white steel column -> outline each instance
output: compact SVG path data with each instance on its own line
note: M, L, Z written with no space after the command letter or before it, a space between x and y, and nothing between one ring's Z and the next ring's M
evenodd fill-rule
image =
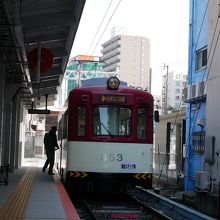
M3 157L4 158L3 160L5 164L9 164L10 166L10 159L11 141L11 136L12 118L12 104L11 102L5 105L4 114L4 135L3 142L4 146Z

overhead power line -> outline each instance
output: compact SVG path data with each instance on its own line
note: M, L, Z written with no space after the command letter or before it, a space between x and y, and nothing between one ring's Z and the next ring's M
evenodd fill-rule
M194 48L194 52L193 50L192 54L189 67L188 76L191 73L193 60L195 59L196 54L197 46L199 42L199 38L200 38L202 31L203 26L204 28L205 17L208 9L209 1L209 0L208 1L203 15L202 20L199 31L196 41L195 47ZM183 96L179 104L178 109L174 123L172 131L174 130L174 127L176 123L178 115L180 111L183 99ZM212 40L211 46L212 48L213 38ZM188 141L188 138L186 143L188 143L189 139ZM186 84L184 88L188 85ZM210 56L208 56L207 61L209 57ZM204 79L204 74L203 77Z
M120 0L116 6L110 18L109 19L109 20L104 29L95 47L93 50L92 54L92 56L99 43L107 28L112 18L117 10L119 5L120 5L121 1L122 0Z
M199 31L196 41L196 43L194 47L194 51L192 51L192 54L189 67L189 74L193 74L191 73L193 61L195 58L197 50L197 44L198 46L200 36L202 32L202 27L203 29L206 14L208 10L209 0L207 2L207 3L203 16ZM190 142L191 134L193 130L193 128L196 122L198 114L198 110L193 117L192 119L192 123L190 125L190 130L189 128L190 134L186 140L186 145L188 146ZM172 135L175 126L177 122L179 111L180 113L181 104L183 100L183 98L182 98L179 104L177 113L174 121L173 126L171 129L171 134L169 135ZM219 19L218 17L214 30L214 33L211 41L211 45L210 48L212 48L214 39L216 33L216 29ZM213 58L213 56L211 58L210 66L208 69L208 73L206 81L207 81ZM219 31L217 38L217 40L215 45L213 54L214 54L219 37L220 33ZM209 51L207 58L207 64L210 57L210 53ZM186 157L187 159L188 150L189 150L187 147L185 154L186 152ZM204 80L205 74L205 70L203 74L202 80ZM200 108L201 104L200 102L198 108ZM190 110L190 115L191 113L191 108ZM186 84L185 87L187 86ZM192 38L191 40L193 40ZM192 83L191 81L190 83ZM211 52L211 49L210 50Z
M108 12L113 1L114 0L111 0L111 1L108 7L102 20L97 31L96 32L96 33L93 39L87 52L88 55L90 50L91 49L92 45L93 44L95 40L102 25L105 19Z

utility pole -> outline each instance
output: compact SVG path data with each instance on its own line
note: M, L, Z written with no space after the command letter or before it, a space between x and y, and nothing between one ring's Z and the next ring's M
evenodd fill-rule
M165 84L166 82L165 89L165 105L164 114L167 114L168 102L167 104L168 100L168 82L169 70L169 66L164 63L164 69L168 70L166 72L166 80Z
M81 65L82 67L81 63L82 65L81 61L78 61L78 65L77 69L78 73L78 87L82 86L81 85Z

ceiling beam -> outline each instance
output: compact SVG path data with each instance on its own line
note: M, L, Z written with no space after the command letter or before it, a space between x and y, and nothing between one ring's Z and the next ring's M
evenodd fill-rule
M51 33L47 34L43 34L40 36L41 44L43 45L44 43L54 41L66 39L67 35L64 33ZM31 46L35 45L36 47L37 43L36 40L36 36L39 36L39 32L35 34L37 35L28 36L28 31L25 36L25 44L31 45Z
M65 11L65 13L61 12L55 13L50 13L32 16L26 16L22 17L22 20L23 28L28 29L34 28L34 29L38 27L56 26L69 25L73 25L76 21L76 19L74 15L72 10L68 10L70 11Z
M65 11L72 7L72 4L73 0L52 0L43 0L31 1L30 3L30 0L22 0L22 8L21 6L22 11L22 15L27 16L31 16L36 14L45 13L43 14L48 13L51 11Z

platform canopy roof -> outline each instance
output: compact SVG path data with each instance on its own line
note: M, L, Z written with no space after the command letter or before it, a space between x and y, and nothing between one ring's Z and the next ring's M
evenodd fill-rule
M17 85L16 91L13 97L19 96L19 97L26 108L30 108L33 101L36 107L44 102L48 95L48 101L54 101L57 93L57 88L60 84L64 74L81 17L86 0L0 0L0 60L4 65L6 76L6 84Z

